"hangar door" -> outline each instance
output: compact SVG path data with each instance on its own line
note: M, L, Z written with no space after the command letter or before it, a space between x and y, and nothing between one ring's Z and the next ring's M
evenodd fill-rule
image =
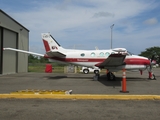
M0 74L2 74L2 28L0 26Z
M6 50L8 51L3 51L3 55L2 62L3 62L2 69L2 73L5 74L16 73L17 71L17 59L18 61L17 57L17 53L14 51L10 51ZM17 40L18 36L17 33L14 32L6 29L3 29L3 47L6 47L17 48Z

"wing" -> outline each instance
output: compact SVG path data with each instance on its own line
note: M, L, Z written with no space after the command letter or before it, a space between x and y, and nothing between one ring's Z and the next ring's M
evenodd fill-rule
M51 52L46 52L47 56L50 57L65 57L66 55L61 52L57 51L49 51Z
M31 52L18 49L12 48L3 48L3 50L8 50L20 52L28 54L30 54L43 57L45 55L42 54Z
M111 54L109 57L102 62L95 65L96 66L101 68L106 67L115 67L125 64L124 61L124 60L126 56L127 55L117 54Z

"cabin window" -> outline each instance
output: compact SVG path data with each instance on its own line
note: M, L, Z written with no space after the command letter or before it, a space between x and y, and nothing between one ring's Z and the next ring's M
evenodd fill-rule
M103 56L104 56L104 53L102 52L98 55Z
M109 52L106 52L105 55L106 56L108 57L110 54Z
M93 53L92 51L91 56L94 57L95 55L94 51Z
M83 53L81 53L81 56L84 57L86 55Z

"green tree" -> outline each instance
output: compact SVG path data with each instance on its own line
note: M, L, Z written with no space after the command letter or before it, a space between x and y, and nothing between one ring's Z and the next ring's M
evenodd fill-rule
M47 58L35 56L30 54L28 57L28 62L31 63L49 63L48 59Z
M51 62L53 63L49 62L50 61L46 58L42 57L38 57L30 54L28 57L28 62L30 63L34 63L32 64L37 63L50 63L54 66L66 66L66 64L64 64L56 62Z
M30 54L28 57L28 62L31 63L39 63L38 57L34 56Z
M154 60L156 60L159 65L160 61L160 57L159 59L160 55L160 47L149 47L151 48L146 48L146 50L141 52L139 55L142 56L146 57L151 59L154 54Z
M49 63L48 59L43 57L41 57L39 58L40 62L41 63Z

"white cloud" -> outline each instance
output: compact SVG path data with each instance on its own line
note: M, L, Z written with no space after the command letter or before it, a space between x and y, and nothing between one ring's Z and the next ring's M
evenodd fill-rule
M151 18L144 21L144 23L148 25L153 25L158 23L158 20L155 18Z
M114 14L113 13L105 12L97 12L99 13L95 13L93 16L94 18L105 17L114 17Z

